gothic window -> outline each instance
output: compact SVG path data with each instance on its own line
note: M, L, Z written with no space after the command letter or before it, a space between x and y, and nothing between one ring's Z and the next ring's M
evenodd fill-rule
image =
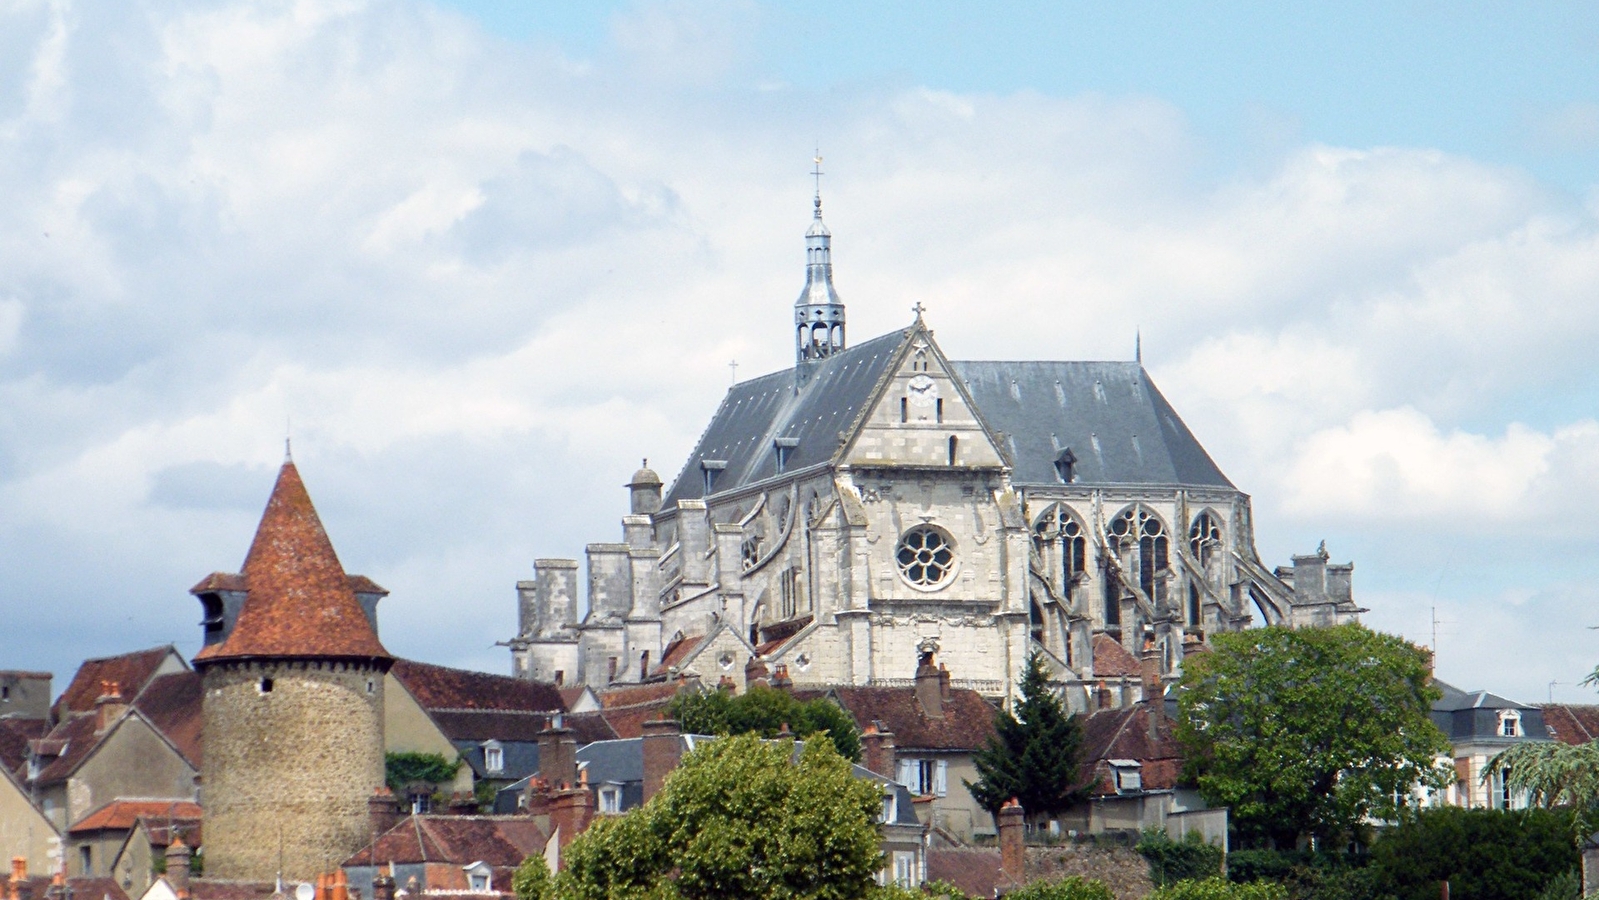
M1201 512L1194 520L1190 528L1189 541L1192 554L1201 566L1207 566L1212 558L1221 548L1221 530L1215 517L1210 512Z
M1068 595L1074 578L1086 570L1086 534L1081 524L1063 505L1055 504L1047 509L1034 525L1034 545L1044 563L1052 586L1062 598Z
M1120 626L1120 581L1115 571L1109 568L1108 563L1104 568L1102 583L1103 584L1104 622L1107 627Z
M1191 582L1189 586L1188 621L1190 625L1200 626L1202 618L1202 608L1200 592L1197 585Z
M925 588L937 587L947 581L953 573L955 563L952 540L946 531L930 525L919 525L907 531L900 541L896 553L896 558L901 574L914 586Z
M1045 637L1044 611L1034 599L1030 604L1030 629L1033 640L1042 645Z
M1132 571L1136 573L1139 585L1150 602L1159 605L1164 602L1166 581L1164 576L1169 564L1169 539L1164 524L1153 512L1142 506L1127 508L1112 521L1109 532L1112 549L1119 554L1132 552Z
M801 591L800 572L798 568L791 567L783 572L780 582L780 619L785 620L792 619L798 615L801 607L800 597Z
M762 547L762 537L756 533L745 536L741 545L741 562L743 571L748 571L753 568L759 560Z

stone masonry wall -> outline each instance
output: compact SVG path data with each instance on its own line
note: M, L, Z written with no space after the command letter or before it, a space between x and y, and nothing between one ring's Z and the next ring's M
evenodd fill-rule
M312 661L216 663L205 668L203 794L206 867L209 878L268 881L278 873L280 840L284 878L305 881L334 868L370 839L367 811L368 798L384 781L383 731L384 671L371 664ZM263 679L271 679L271 691L264 690Z

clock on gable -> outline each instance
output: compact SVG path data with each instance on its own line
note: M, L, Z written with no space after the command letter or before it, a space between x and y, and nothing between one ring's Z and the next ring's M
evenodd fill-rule
M918 374L907 383L907 397L910 403L919 407L928 407L934 405L939 396L937 383L929 376Z

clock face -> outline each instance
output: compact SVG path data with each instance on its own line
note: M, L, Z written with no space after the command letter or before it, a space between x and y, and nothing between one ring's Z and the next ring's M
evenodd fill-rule
M938 397L937 382L925 375L917 375L908 382L907 389L907 396L910 403L919 406L932 406Z

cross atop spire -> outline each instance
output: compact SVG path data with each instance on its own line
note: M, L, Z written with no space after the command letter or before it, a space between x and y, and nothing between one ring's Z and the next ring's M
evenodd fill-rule
M820 178L824 173L821 168L823 159L818 147L813 158L813 168L812 173L815 185L814 205L816 210L815 214L818 219L821 213Z
M926 307L919 301L910 309L915 313L917 325L923 323L923 314L926 310Z

